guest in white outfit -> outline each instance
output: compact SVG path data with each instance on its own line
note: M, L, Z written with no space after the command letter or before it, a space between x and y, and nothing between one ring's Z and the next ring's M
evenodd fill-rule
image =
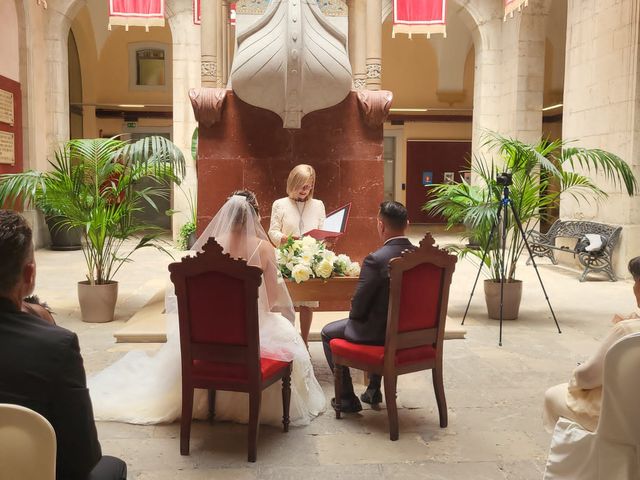
M296 238L313 229L322 229L326 215L323 202L313 197L316 175L315 170L310 165L300 164L292 169L287 179L287 196L277 200L273 203L269 230L268 234L274 245L278 246L286 242L289 236ZM312 308L318 308L318 302L298 302L293 305L299 307L301 330L301 335L305 343L307 343L313 315Z
M552 432L559 417L564 417L579 424L589 431L595 431L599 420L602 397L602 389L604 362L605 356L611 346L627 335L640 332L640 318L633 312L631 315L624 316L617 314L612 319L614 326L588 361L578 366L574 371L570 382L557 385L548 389L545 395L543 418L544 427L548 432ZM640 306L640 257L635 257L629 263L628 268L634 279L633 291L639 308Z

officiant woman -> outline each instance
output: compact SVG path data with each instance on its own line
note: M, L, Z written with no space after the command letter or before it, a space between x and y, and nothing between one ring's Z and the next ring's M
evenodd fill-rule
M286 187L287 196L277 200L273 203L269 230L269 237L276 247L286 242L289 236L296 238L313 229L322 229L326 214L323 202L313 197L316 175L315 170L310 165L300 164L293 168L289 174ZM299 308L300 315L301 333L303 340L307 344L313 315L312 308L318 308L318 302L297 302L293 305Z

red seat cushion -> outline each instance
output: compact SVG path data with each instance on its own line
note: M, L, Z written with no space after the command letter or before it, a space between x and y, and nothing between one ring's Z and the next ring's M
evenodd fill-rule
M377 346L358 344L352 343L343 339L334 339L330 341L330 347L333 354L356 362L360 362L378 366L382 366L384 361L384 346ZM431 346L421 346L396 351L396 366L404 366L426 360L435 358L436 354L436 350Z
M193 376L197 378L222 381L248 381L248 375L246 365L229 363L217 363L198 360L194 360L193 365ZM284 368L288 367L288 362L281 361L265 358L261 358L261 369L262 379L266 380L278 373Z

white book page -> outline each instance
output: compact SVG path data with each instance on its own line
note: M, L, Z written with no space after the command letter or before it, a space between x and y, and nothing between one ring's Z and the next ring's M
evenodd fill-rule
M344 218L347 212L347 208L344 208L339 210L331 215L326 217L322 229L327 231L334 232L341 232L341 228L343 223Z

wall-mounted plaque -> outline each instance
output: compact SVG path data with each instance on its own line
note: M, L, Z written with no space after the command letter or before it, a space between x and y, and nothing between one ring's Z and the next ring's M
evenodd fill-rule
M14 134L9 132L0 131L0 164L4 164L15 165L15 143Z
M0 89L0 122L14 126L14 108L13 93L2 89Z

